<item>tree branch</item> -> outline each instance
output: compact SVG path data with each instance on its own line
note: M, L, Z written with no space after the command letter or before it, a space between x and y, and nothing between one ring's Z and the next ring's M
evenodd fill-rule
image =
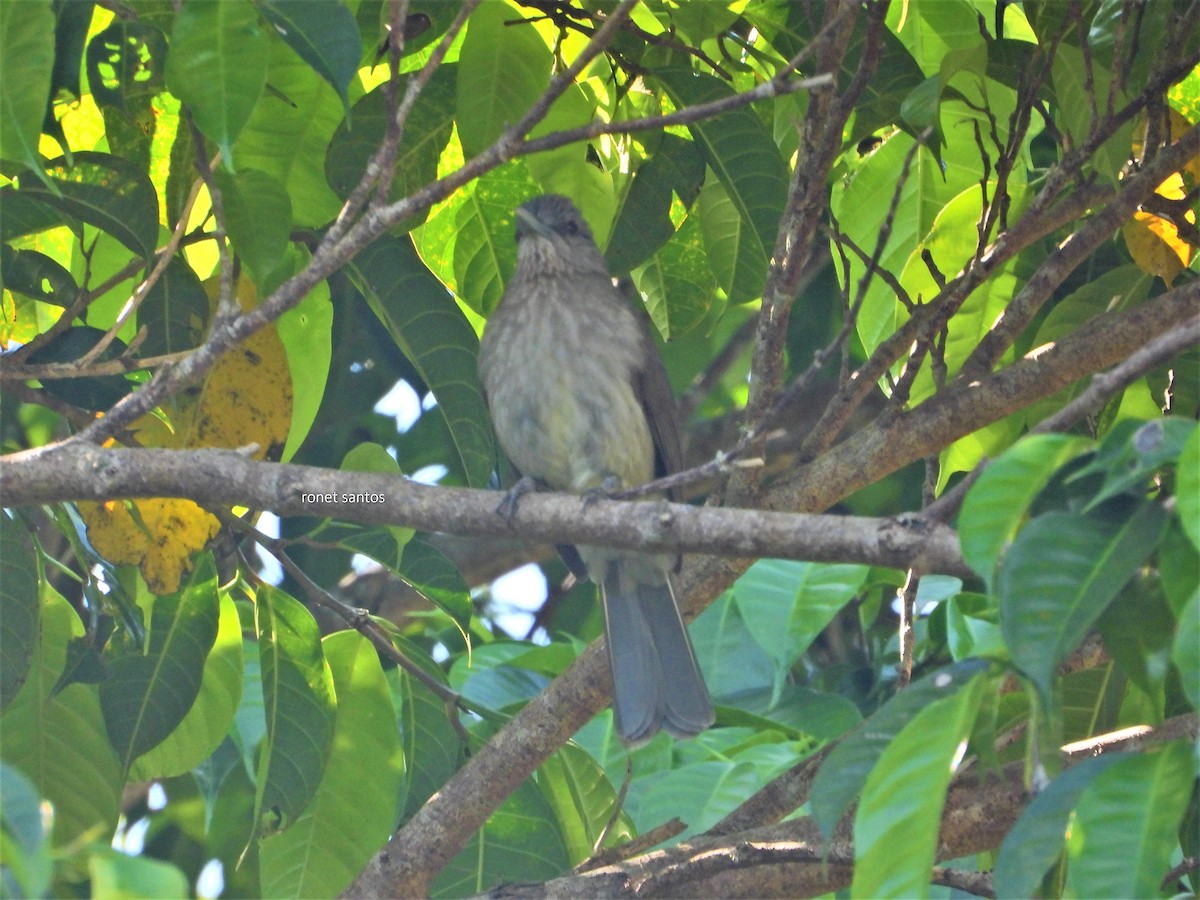
M539 494L524 498L511 522L496 513L497 492L423 485L401 477L254 461L238 451L101 448L77 443L0 457L0 489L6 506L19 506L68 500L103 500L162 496L183 497L209 507L240 505L269 510L279 515L329 516L366 525L393 525L468 535L518 537L549 543L567 542L672 552L696 552L751 558L770 557L826 561L850 561L893 567L913 567L971 578L958 548L957 535L944 525L930 528L896 519L803 515L753 510L706 508L655 501L634 504L607 500L585 503L575 494Z

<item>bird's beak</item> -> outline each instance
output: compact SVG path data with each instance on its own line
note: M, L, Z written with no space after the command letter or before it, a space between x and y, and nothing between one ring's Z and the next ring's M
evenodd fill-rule
M525 208L521 207L516 210L516 216L528 229L547 239L552 239L556 233L553 230Z

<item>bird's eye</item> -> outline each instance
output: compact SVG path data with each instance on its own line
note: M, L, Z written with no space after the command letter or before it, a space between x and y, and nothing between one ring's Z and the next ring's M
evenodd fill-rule
M567 221L562 227L562 233L565 235L572 236L577 234L579 229L577 223L573 221Z

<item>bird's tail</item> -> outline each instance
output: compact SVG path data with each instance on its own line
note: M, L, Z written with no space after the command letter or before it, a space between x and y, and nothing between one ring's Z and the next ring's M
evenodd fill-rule
M607 560L601 581L607 640L613 684L615 725L619 736L627 744L643 743L662 728L678 737L692 737L714 724L713 706L674 596L668 573L633 557Z

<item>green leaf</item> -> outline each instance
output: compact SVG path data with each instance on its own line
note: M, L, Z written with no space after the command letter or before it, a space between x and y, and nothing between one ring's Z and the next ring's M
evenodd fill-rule
M1176 490L1176 508L1180 523L1184 531L1195 546L1200 550L1200 428L1194 428L1179 457Z
M999 560L1017 533L1031 503L1049 481L1054 472L1089 446L1083 438L1058 434L1028 436L991 463L967 493L959 518L960 538L964 560L991 586Z
M293 386L293 406L287 441L280 462L288 462L300 448L315 421L327 387L332 357L332 339L334 311L328 282L322 281L312 288L299 303L280 317L276 327L286 353Z
M877 765L896 737L926 708L943 699L948 699L989 667L988 662L977 659L969 659L936 671L915 682L891 699L842 740L822 765L814 782L810 799L813 816L827 838L864 786L871 772L882 765ZM933 718L944 723L940 713Z
M1180 740L1164 745L1159 750L1121 759L1096 777L1081 796L1067 842L1068 882L1077 897L1149 897L1159 894L1159 885L1178 846L1177 831L1190 797L1195 778L1192 742Z
M454 220L457 233L453 253L453 270L458 295L473 311L489 316L501 299L504 287L514 272L516 263L515 208L538 192L523 163L516 161L486 174L476 181L456 209Z
M929 878L938 845L939 827L947 786L966 749L986 681L977 676L953 696L935 701L918 713L884 750L865 783L854 823L855 866L850 896L872 898L930 896Z
M7 244L1 244L0 249L0 287L60 307L69 307L77 296L78 288L69 271L52 258L34 250L15 250Z
M216 570L210 554L204 554L182 588L173 594L155 598L150 626L147 652L129 654L112 661L108 676L100 686L100 697L109 736L126 772L139 756L158 745L183 721L199 694L207 657L215 642L218 630L219 608Z
M402 352L411 361L438 401L437 409L446 422L468 484L479 487L487 483L495 456L492 434L475 367L479 340L446 290L421 262L409 240L386 238L375 241L349 264L350 274Z
M866 579L870 568L863 565L808 563L774 559L758 561L739 578L734 587L734 597L749 631L774 660L779 678L783 677L840 610L853 599Z
M634 271L633 276L638 288L645 296L646 307L660 333L670 339L678 338L701 326L712 311L717 285L710 266L697 216L689 215L664 246L660 248L651 260Z
M184 873L173 864L142 856L132 856L115 850L105 849L88 856L88 871L92 895L114 898L156 898L160 900L186 900L190 896L188 880Z
M507 128L518 121L547 87L553 62L550 50L536 29L521 21L525 13L509 3L493 0L480 6L471 16L461 50L457 83L457 127L465 155L469 158L480 153L496 140ZM515 19L517 24L505 25Z
M203 673L196 698L183 719L164 741L137 759L131 770L131 778L144 781L186 774L208 759L222 743L234 721L242 693L243 652L240 621L233 600L227 594L220 597L216 637L204 663Z
M1138 577L1131 580L1102 614L1097 624L1105 648L1124 674L1147 694L1153 696L1161 690L1170 666L1172 643L1176 625L1175 615L1168 604L1159 579Z
M29 534L20 521L0 512L0 608L4 609L0 621L0 712L6 709L16 696L30 674L40 630L39 561Z
M361 39L354 16L341 0L261 0L258 7L287 44L338 92L348 114L349 110L347 90L356 73L362 50Z
M1007 650L1004 645L998 622L998 611L993 604L992 598L974 594L961 594L950 599L945 606L947 644L953 658L957 661L973 656L983 656L991 658L1007 658Z
M777 691L773 688L738 694L733 700L738 706L721 706L718 710L718 720L722 726L742 726L762 730L777 730L797 741L810 738L820 741L829 741L844 734L862 721L862 714L851 699L837 694L826 693L793 684L785 684Z
M1070 826L1071 814L1081 794L1100 774L1129 755L1120 752L1086 759L1061 774L1035 796L1001 844L994 869L994 885L997 898L1026 898L1035 896L1045 874L1063 852L1063 843Z
M405 543L398 573L401 579L416 591L451 616L465 632L469 629L472 610L469 587L456 567L440 550L418 536Z
M388 194L390 200L395 201L410 195L436 179L439 159L453 132L456 71L457 65L444 65L438 68L426 84L408 116L397 153L394 175ZM385 89L381 87L370 92L355 104L351 116L337 128L325 159L325 176L339 197L347 198L361 178L367 164L386 135L390 120ZM406 221L399 227L412 227L423 221L423 215ZM409 81L402 78L397 94L403 98Z
M693 137L703 153L708 167L716 173L723 191L707 187L701 192L702 220L705 242L713 259L713 270L731 302L740 302L760 296L788 189L787 170L767 126L747 107L689 125ZM712 76L698 75L690 69L672 68L655 71L654 79L660 82L678 108L720 99L733 93L727 84Z
M515 881L542 881L564 873L570 864L564 840L555 822L553 811L533 782L526 779L488 819L483 827L439 874L432 887L431 896L435 898L463 896L478 893L501 883Z
M31 173L21 174L17 194L53 208L68 216L93 225L114 237L129 250L146 258L153 254L158 236L158 205L156 192L148 176L135 164L121 157L99 152L75 152L72 165L63 157L46 164L45 175L51 186L34 179ZM0 198L7 204L12 189L10 185L0 190Z
M943 120L951 123L944 152L948 165L943 169L928 148L919 148L912 157L907 180L898 186L897 177L915 140L907 134L893 134L850 172L850 177L832 188L830 209L843 232L868 254L875 253L894 196L898 195L890 231L879 258L879 266L899 277L932 228L941 209L962 191L977 187L984 176L971 130L957 124L971 112L959 103L948 103L943 106ZM867 353L872 353L907 317L892 288L878 278L873 278L866 292L856 326ZM850 253L848 271L851 296L857 295L866 264ZM838 279L846 286L845 276L839 264ZM841 259L836 245L830 246L835 259Z
M321 641L338 699L337 713L328 762L311 804L285 833L268 836L261 843L259 863L264 897L299 897L337 896L355 877L390 836L398 814L405 763L387 683L373 644L355 631L339 631Z
M681 837L702 833L731 812L762 786L764 779L752 764L736 760L704 760L664 771L645 787L640 796L630 795L626 807L640 831L645 831L678 816L688 827Z
M775 685L776 668L772 660L751 633L731 592L728 592L705 610L689 627L695 649L711 693L716 698L726 697L733 698L732 705L738 705L736 699L739 695L758 690L772 690Z
M54 51L55 20L48 0L35 0L35 2L0 4L0 159L23 164L34 170L40 169L38 145L44 113L50 96L51 79L55 56Z
M4 830L0 837L0 846L5 846L4 860L6 887L12 888L8 878L14 879L19 889L19 896L34 897L48 896L54 863L49 851L49 842L43 826L40 797L32 784L16 768L0 762L0 794L5 798L0 813L0 824Z
M407 671L396 667L387 672L393 703L399 721L407 778L401 797L402 804L401 821L405 821L456 772L462 760L463 744L449 716L456 714L431 689ZM445 673L423 650L402 638L394 638L393 642L404 655L423 669L434 681L446 684Z
M269 48L269 82L274 91L266 94L255 108L238 141L236 150L238 166L257 169L270 175L285 187L290 199L293 225L299 228L323 226L335 217L342 203L327 183L324 172L325 155L331 138L344 117L341 100L328 84L281 41L271 41Z
M39 794L53 804L55 812L54 845L64 848L92 829L106 840L117 824L123 780L120 765L108 740L95 686L75 683L54 694L53 689L65 667L68 641L84 636L84 628L73 608L48 586L43 593L41 634L28 681L0 719L0 759L18 769L35 787Z
M1123 522L1067 512L1052 512L1035 519L1021 531L1001 564L997 578L1002 631L1014 662L1037 686L1046 700L1050 697L1058 663L1080 643L1087 631L1157 545L1168 518L1158 503L1146 500Z
M676 233L670 215L673 196L678 195L684 206L690 206L698 196L704 176L704 160L695 143L675 135L665 134L655 151L638 169L622 202L605 251L605 256L611 271L618 275L641 265L667 243Z
M290 197L273 175L250 168L240 168L236 175L223 170L215 173L224 204L227 230L235 251L250 271L261 295L266 296L268 278L283 260L291 232L292 214Z
M1179 616L1172 654L1172 660L1178 670L1182 687L1193 707L1200 708L1200 590L1196 590Z
M493 711L517 710L546 687L550 678L539 671L527 666L529 646L515 641L498 641L473 648L471 653L457 658L448 676L452 687L477 706Z
M899 114L903 102L923 80L925 76L908 47L889 29L883 29L880 49L872 51L878 58L873 76L867 83L855 108L853 120L845 140L845 145L852 145L886 125L895 124L903 128L912 129ZM816 37L809 9L800 4L787 2L773 8L768 4L749 4L744 14L770 37L771 42L785 58L793 57ZM855 22L855 30L840 61L839 84L845 87L860 67L866 44L866 29L862 16Z
M559 748L538 770L536 779L543 796L553 810L553 814L566 845L570 863L574 865L592 856L598 839L612 815L618 795L603 769L591 755L575 744L569 743ZM616 846L634 837L634 831L627 817L622 815L606 837L605 846Z
M9 241L29 234L33 234L64 225L69 227L78 235L81 231L81 225L63 212L35 199L27 192L19 192L13 184L0 187L0 208L3 208L4 215L0 217L0 240Z
M188 107L199 130L219 147L227 167L233 167L232 149L234 142L248 122L267 81L269 40L259 27L257 10L249 0L189 0L177 15L172 32L166 75L168 88Z
M137 313L138 326L146 328L146 337L140 348L140 356L152 356L176 353L195 348L203 339L209 316L209 299L200 280L193 269L179 257L174 257L147 294Z
M291 826L309 805L323 776L335 725L336 707L334 684L320 644L319 626L305 607L279 589L264 584L257 592L256 617L267 731L266 744L260 758L257 781L256 818L260 829L279 832Z
M1160 469L1179 460L1187 441L1200 427L1195 422L1173 417L1152 419L1143 423L1130 419L1119 422L1105 437L1092 460L1085 466L1072 474L1071 481L1081 480L1096 474L1102 474L1105 482L1088 503L1084 510L1093 509L1112 497L1125 493L1143 497L1151 480Z

